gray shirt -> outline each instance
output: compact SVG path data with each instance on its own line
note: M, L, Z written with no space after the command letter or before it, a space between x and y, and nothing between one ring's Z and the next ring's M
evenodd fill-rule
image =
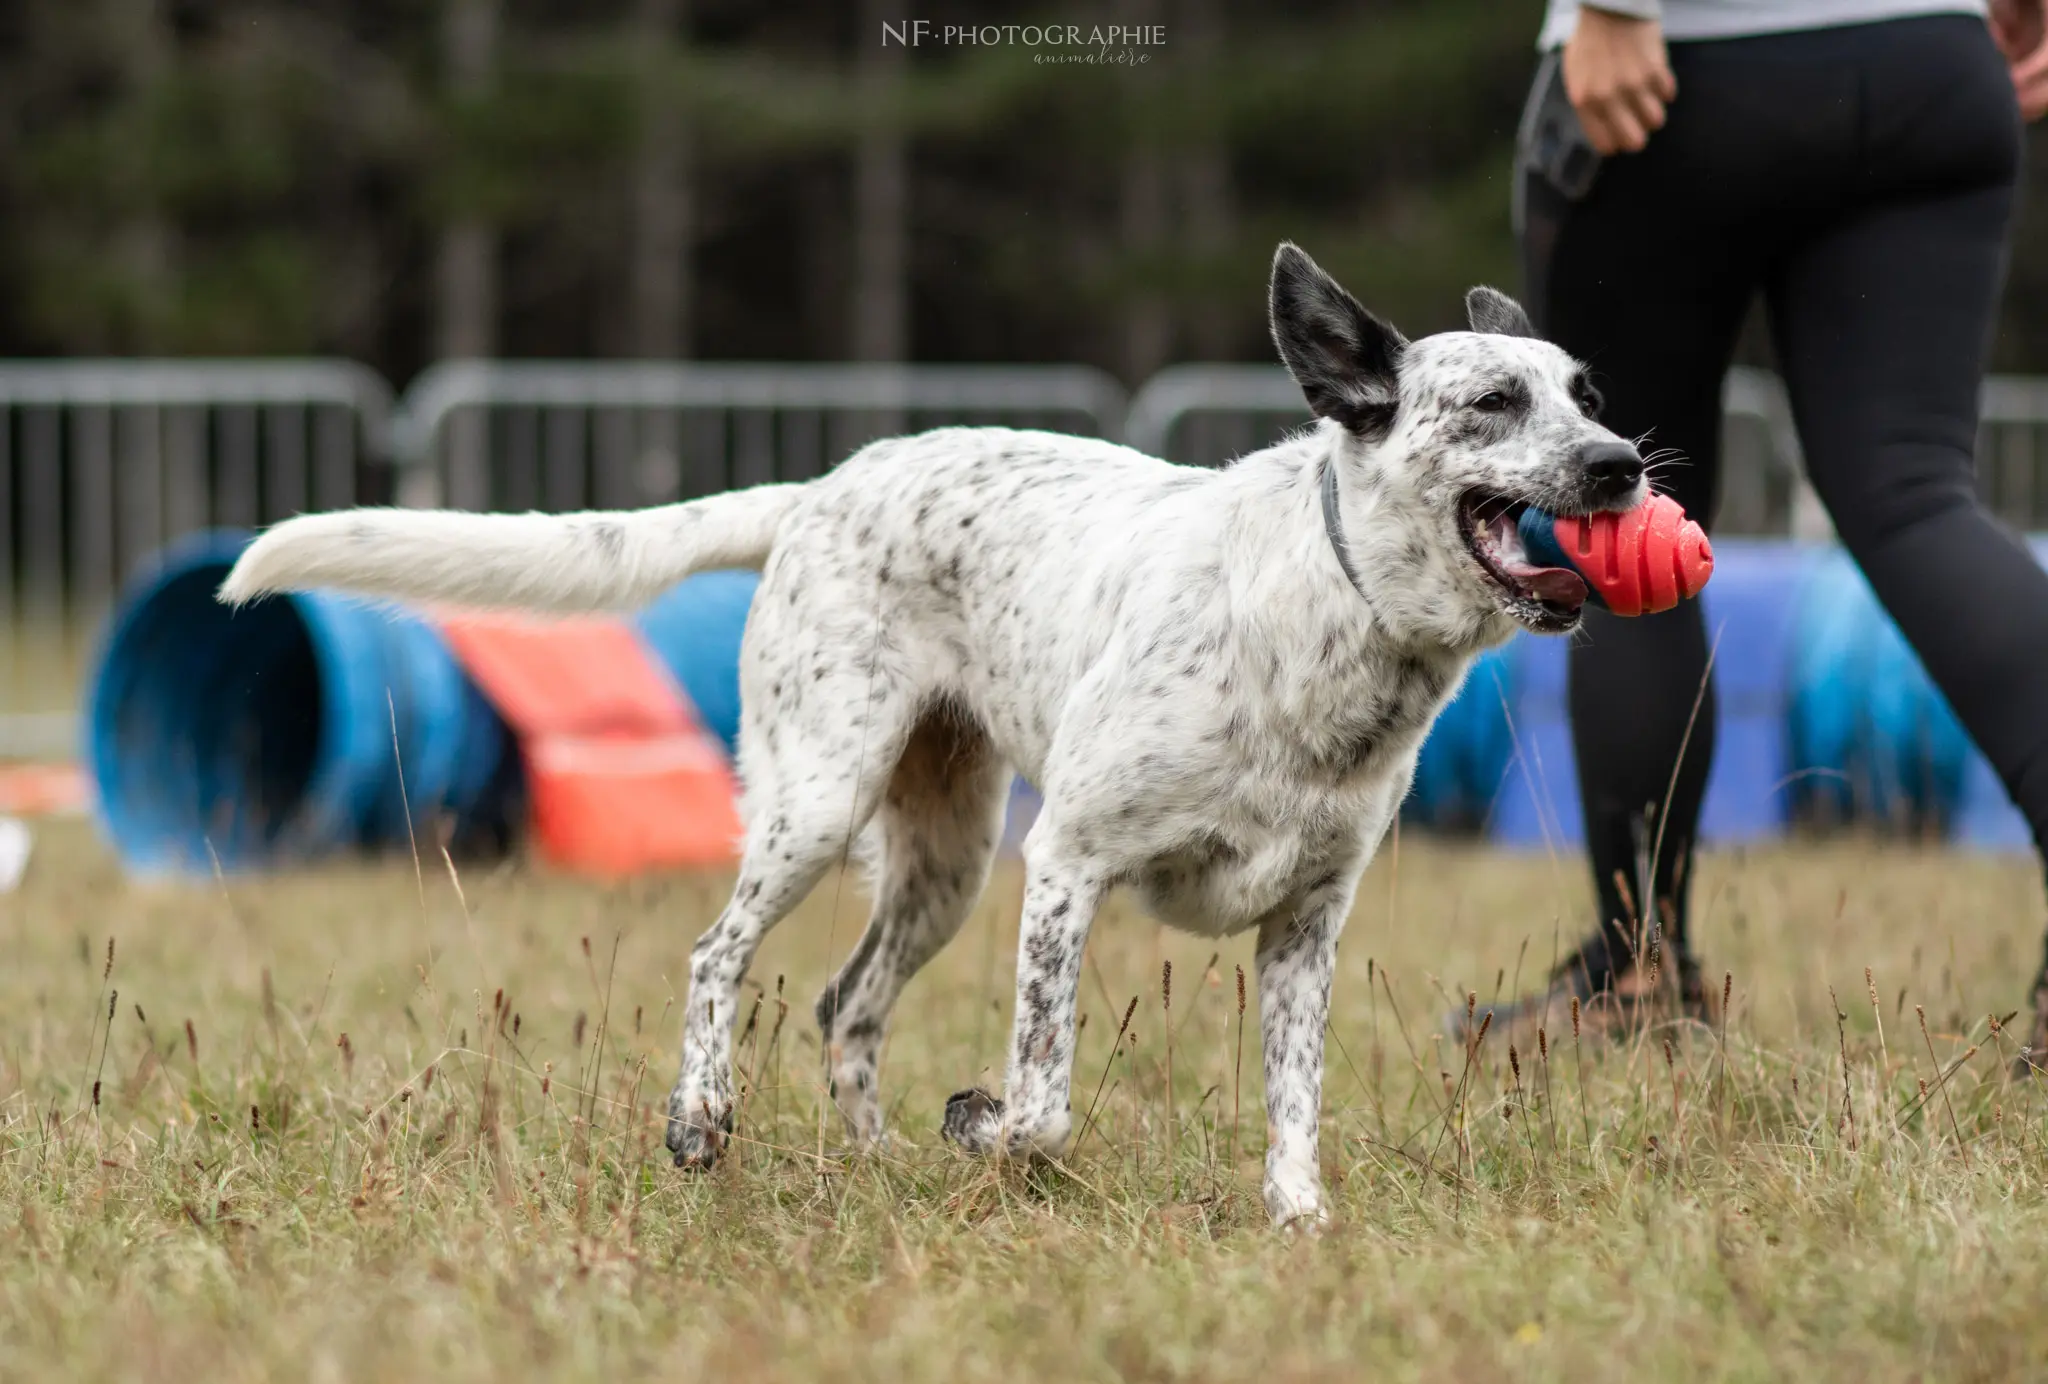
M1661 19L1666 40L1718 39L1823 28L1913 16L1944 13L1986 14L1986 0L1599 0L1595 7L1619 15ZM1576 0L1550 0L1538 47L1546 50L1564 43L1574 30L1580 7Z

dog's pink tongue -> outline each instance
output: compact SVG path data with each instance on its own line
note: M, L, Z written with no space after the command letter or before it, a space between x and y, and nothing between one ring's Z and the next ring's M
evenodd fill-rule
M1521 591L1543 602L1575 611L1588 599L1589 589L1585 579L1570 567L1539 566L1526 560L1526 551L1516 531L1516 521L1504 512L1492 522L1498 551L1503 554L1502 570Z
M1577 572L1561 567L1532 567L1513 571L1511 575L1538 598L1548 603L1571 609L1579 608L1587 600L1588 590L1586 582Z

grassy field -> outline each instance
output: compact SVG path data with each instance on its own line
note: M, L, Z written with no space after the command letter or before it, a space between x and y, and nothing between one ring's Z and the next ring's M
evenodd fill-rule
M81 826L46 828L29 881L0 908L0 1377L91 1379L1327 1379L2008 1378L2038 1374L2048 1345L2048 1095L2003 1075L2014 1042L1987 1022L2018 1005L2039 944L2040 888L2028 865L1856 846L1716 857L1702 865L1700 933L1716 985L1733 975L1727 1034L1684 1030L1605 1048L1550 1033L1547 1056L1488 1044L1473 1067L1434 1036L1439 1016L1469 990L1485 999L1544 969L1584 890L1570 865L1408 842L1373 868L1346 940L1336 999L1323 1147L1339 1220L1318 1242L1274 1237L1258 1201L1257 1031L1241 1036L1234 975L1247 946L1212 950L1115 907L1091 950L1077 1088L1096 1118L1064 1168L992 1170L954 1156L935 1135L945 1094L1000 1073L1019 882L1004 874L961 940L911 988L882 1070L899 1142L888 1156L844 1162L822 1104L810 1000L861 924L859 886L830 882L768 942L735 1157L700 1179L667 1166L654 1113L672 1076L679 986L690 941L723 899L719 878L592 886L517 866L452 876L438 859L199 887L128 884ZM1132 1037L1113 1041L1133 995Z

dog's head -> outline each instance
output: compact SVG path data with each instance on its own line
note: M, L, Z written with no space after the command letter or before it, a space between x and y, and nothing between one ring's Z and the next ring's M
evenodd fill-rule
M1531 563L1517 533L1517 519L1530 506L1561 516L1631 508L1648 497L1644 463L1636 448L1597 422L1600 400L1582 364L1538 337L1519 304L1490 288L1474 288L1465 299L1470 332L1451 332L1410 342L1364 307L1297 247L1283 243L1274 260L1270 291L1270 324L1280 355L1316 415L1335 423L1339 486L1354 491L1345 507L1371 505L1372 526L1346 525L1353 552L1402 589L1388 594L1438 625L1469 629L1479 639L1506 637L1505 621L1547 634L1575 629L1587 591L1578 574Z

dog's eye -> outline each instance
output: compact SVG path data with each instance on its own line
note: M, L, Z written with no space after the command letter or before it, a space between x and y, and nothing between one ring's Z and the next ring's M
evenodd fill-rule
M1492 413L1504 411L1509 405L1508 397L1497 391L1490 391L1472 402L1471 407L1482 412Z
M1598 418L1604 406L1604 398L1597 390L1588 385L1581 387L1578 396L1578 402L1585 415L1590 418Z

